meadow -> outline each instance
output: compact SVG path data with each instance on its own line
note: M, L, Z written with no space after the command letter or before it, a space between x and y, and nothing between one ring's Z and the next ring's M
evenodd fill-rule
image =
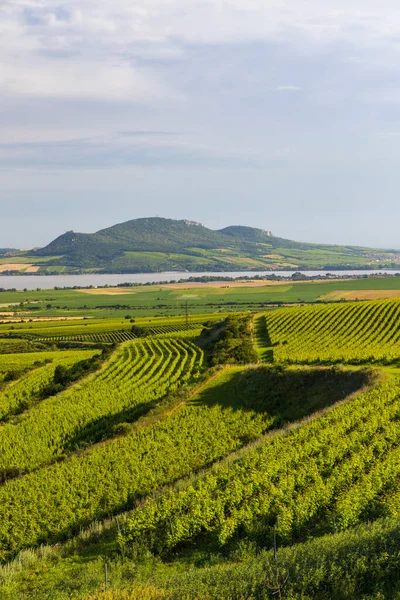
M76 303L87 302L87 319L10 322L0 324L0 597L5 600L47 600L212 599L393 599L400 598L399 558L400 496L400 299L392 296L400 287L400 278L391 278L231 287L137 288L108 295L102 290L48 290L44 292L1 292L7 304L25 296L21 312L49 313L79 311ZM155 316L161 296L181 313ZM338 294L371 294L372 290L387 298L339 300ZM127 303L106 319L102 310L110 300ZM217 310L206 310L212 298L221 303ZM149 312L140 311L146 297ZM267 298L286 298L281 304Z

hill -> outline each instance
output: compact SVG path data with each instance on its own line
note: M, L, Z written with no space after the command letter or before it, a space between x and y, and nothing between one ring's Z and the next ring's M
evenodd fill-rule
M72 230L58 237L45 247L35 251L19 253L18 261L25 261L45 272L80 272L127 273L173 271L210 271L300 269L336 269L394 267L400 265L400 251L372 249L357 247L301 243L274 236L270 231L245 226L233 226L218 230L211 230L194 221L168 219L156 217L136 219L104 229L92 234L77 233Z
M102 345L64 349L55 343L48 349L3 354L0 375L0 597L5 600L181 600L285 599L290 600L398 600L400 588L399 559L400 443L399 300L385 300L283 308L262 313L235 313L187 326L185 318L168 319L163 327L154 318L137 320L129 338L118 346L107 336ZM0 345L35 340L34 330L12 330L15 337L0 337ZM104 333L114 325L104 318ZM64 334L64 343L75 335ZM82 331L91 326L81 322ZM45 324L58 330L59 324Z

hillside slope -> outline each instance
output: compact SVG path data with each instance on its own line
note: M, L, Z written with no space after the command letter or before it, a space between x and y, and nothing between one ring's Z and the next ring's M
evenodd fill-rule
M25 254L26 260L33 264L38 264L41 270L59 272L87 270L112 273L157 272L166 270L213 271L288 269L370 268L378 266L393 267L400 263L400 251L388 250L377 250L347 246L338 246L301 243L273 236L271 232L249 227L233 226L218 230L211 230L196 222L155 217L136 219L104 229L92 234L85 234L69 231L54 240L44 248Z
M214 328L208 320L191 340L184 318L167 320L167 332L152 318L134 330L139 336L107 351L97 370L50 395L37 395L41 382L60 382L59 361L71 361L94 349L43 352L43 358L6 355L4 369L14 366L21 372L0 386L0 572L0 598L6 600L208 600L214 599L295 600L398 600L400 591L399 521L400 483L400 439L399 300L287 307L254 315L231 314ZM327 365L307 365L315 349ZM247 340L254 352L244 356L242 350ZM287 365L286 347L296 365ZM24 372L28 357L33 369ZM339 358L346 366L333 365Z

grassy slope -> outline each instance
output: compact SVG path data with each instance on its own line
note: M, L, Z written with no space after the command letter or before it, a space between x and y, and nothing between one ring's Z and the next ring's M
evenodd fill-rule
M13 600L17 597L21 600L178 600L194 598L207 600L211 598L262 600L277 598L280 589L282 598L294 600L398 600L400 596L400 584L398 570L398 555L400 523L398 518L378 520L374 523L360 526L350 531L322 537L290 548L278 549L276 562L271 551L258 553L252 544L241 544L228 556L210 556L194 567L179 559L166 565L150 556L135 561L114 557L109 553L112 546L110 538L104 537L97 545L95 531L91 544L86 545L83 539L71 543L63 558L59 549L44 548L42 554L26 552L3 574L0 569L0 580L8 582L0 588L5 600ZM115 592L93 594L93 590L104 590L104 559L107 555L108 587L132 590L132 595Z

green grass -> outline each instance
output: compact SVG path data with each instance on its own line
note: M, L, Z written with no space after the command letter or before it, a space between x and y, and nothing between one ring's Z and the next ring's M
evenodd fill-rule
M330 535L288 548L278 548L276 561L271 551L258 552L254 545L241 543L227 555L212 555L205 557L197 567L190 566L183 561L176 560L167 564L151 557L138 560L107 555L108 587L115 591L104 594L100 592L104 587L104 553L111 548L106 539L102 544L95 544L96 530L92 531L92 545L85 549L85 538L70 543L69 548L45 547L36 552L26 551L5 572L0 571L0 589L3 600L72 600L180 600L184 598L208 598L273 600L280 590L282 598L294 600L398 600L400 596L400 580L398 571L399 518L377 520L374 524L365 524L350 531ZM132 595L120 595L116 589L132 590Z

